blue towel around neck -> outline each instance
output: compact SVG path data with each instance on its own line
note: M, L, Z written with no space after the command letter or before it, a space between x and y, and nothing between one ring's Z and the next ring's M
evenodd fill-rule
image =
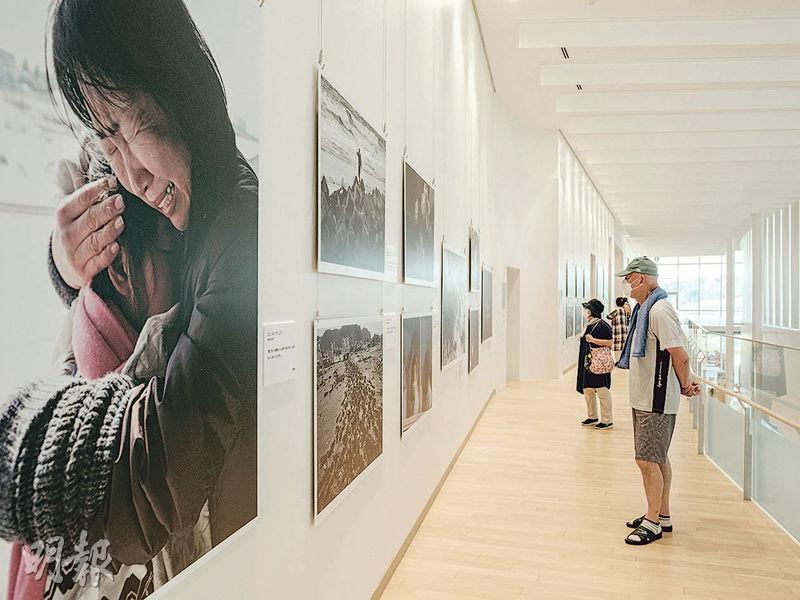
M654 304L660 300L668 298L668 294L662 288L658 287L652 291L643 304L635 306L630 321L628 335L619 360L617 367L623 369L629 369L631 356L638 358L644 357L646 352L647 335L649 328L649 317L650 311Z

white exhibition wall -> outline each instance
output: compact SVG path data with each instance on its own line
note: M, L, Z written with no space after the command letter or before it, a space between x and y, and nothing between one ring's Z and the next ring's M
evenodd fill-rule
M402 2L300 0L265 4L266 76L266 128L262 180L264 188L262 219L262 321L296 321L298 329L298 379L263 390L262 398L261 499L262 519L258 526L259 587L258 598L367 600L374 592L446 469L493 390L504 385L504 364L497 358L505 347L501 324L500 278L494 286L495 337L481 345L480 365L468 376L466 360L443 372L438 369L440 339L434 335L433 409L400 439L400 347L384 347L384 453L373 468L324 519L314 525L312 515L313 481L313 347L311 333L313 319L439 310L439 289L402 285L402 164L405 154L418 172L436 187L435 239L466 253L470 222L480 229L482 260L486 268L497 268L490 170L493 93L470 1L409 0ZM387 244L395 247L400 262L396 281L377 282L315 272L315 90L319 57L325 65L323 72L373 125L387 134ZM215 597L199 587L200 596ZM442 260L437 251L437 275Z
M528 132L513 119L494 94L471 0L406 0L402 2L299 0L266 3L263 10L265 89L263 144L261 166L261 323L292 321L297 323L298 367L296 380L262 389L260 401L260 519L194 572L174 583L174 598L279 598L283 600L366 600L373 594L487 400L506 383L505 304L502 300L507 265L520 269L520 379L558 376L558 264L559 259L558 132ZM443 372L438 369L440 338L434 334L433 410L400 438L400 347L385 347L383 456L334 509L315 525L313 517L313 321L317 319L440 310L439 289L402 285L402 169L404 156L436 189L436 240L466 252L470 223L480 229L483 266L493 269L494 337L481 345L479 367L468 375L466 359ZM385 128L387 139L386 239L399 258L397 280L382 282L318 273L316 267L316 89L320 57L324 74L379 131ZM441 257L437 251L436 271L439 278Z
M558 140L559 222L558 297L561 308L566 301L565 266L570 263L591 272L591 256L595 255L598 275L592 283L594 294L586 293L588 297L596 296L606 305L606 311L613 310L615 283L613 278L615 246L622 249L626 258L631 257L632 250L622 227L608 208L580 161L564 138L559 133ZM577 336L565 337L565 320L564 311L559 307L559 338L560 344L559 371L563 372L576 364L579 350L579 340ZM599 276L602 271L604 283Z

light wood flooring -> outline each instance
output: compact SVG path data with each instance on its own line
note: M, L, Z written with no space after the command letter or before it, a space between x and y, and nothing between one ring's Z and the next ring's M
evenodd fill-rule
M671 452L674 474L672 515L676 533L646 547L625 546L626 520L643 514L644 502L640 477L632 457L632 430L626 376L614 374L615 428L609 431L582 430L577 423L586 415L582 398L574 392L574 371L558 380L517 383L495 395L384 593L381 600L573 599L660 600L800 599L800 547L756 506L741 500L741 492L704 457L696 454L696 437L687 403L682 404Z

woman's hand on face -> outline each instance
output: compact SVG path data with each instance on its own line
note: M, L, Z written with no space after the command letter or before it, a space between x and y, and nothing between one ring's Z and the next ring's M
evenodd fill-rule
M52 251L55 264L61 276L69 286L79 289L91 281L94 276L111 264L119 251L119 246L116 241L125 226L121 215L124 210L124 204L120 195L115 193L117 184L115 177L109 177L86 184L62 200L56 212L56 223L52 239Z

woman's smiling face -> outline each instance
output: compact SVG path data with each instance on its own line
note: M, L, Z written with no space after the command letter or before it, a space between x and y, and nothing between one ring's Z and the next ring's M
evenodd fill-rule
M147 94L135 94L126 102L109 102L95 91L89 89L87 96L90 100L95 118L95 127L100 133L100 142L114 173L124 187L168 218L176 229L183 231L187 229L191 196L191 156L176 128L170 124L162 109Z

